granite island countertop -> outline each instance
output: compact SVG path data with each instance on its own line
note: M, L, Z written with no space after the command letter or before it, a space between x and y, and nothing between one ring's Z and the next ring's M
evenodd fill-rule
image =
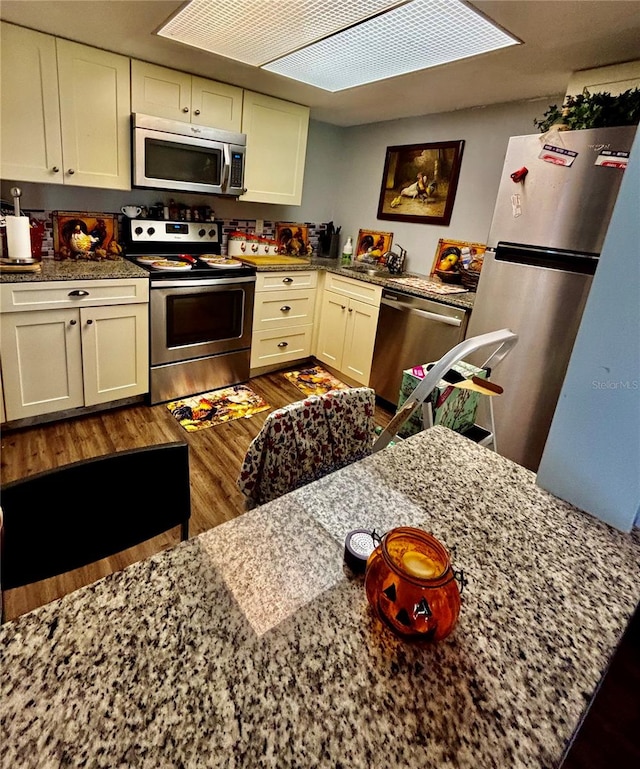
M549 769L557 766L639 599L640 533L623 534L539 489L531 472L445 428L435 427L0 627L3 671L0 687L0 718L5 732L0 747L0 765L25 767L225 767L229 769L332 767L415 769ZM421 646L401 642L374 617L366 601L362 579L343 566L344 537L352 528L375 528L381 533L401 524L428 529L453 552L453 565L467 574L459 622L452 634L438 645Z

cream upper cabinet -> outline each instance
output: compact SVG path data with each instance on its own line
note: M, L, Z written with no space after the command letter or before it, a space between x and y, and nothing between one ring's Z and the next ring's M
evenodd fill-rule
M130 189L130 103L129 58L2 23L2 123L1 168L3 178L34 182L43 182L102 188Z
M244 185L248 192L239 199L245 201L293 205L301 205L309 119L309 108L256 93L244 91L242 131L247 137L246 163Z
M137 60L131 60L131 106L132 112L145 114L197 124L240 133L242 110L242 89L232 86Z
M64 183L81 186L118 189L130 189L131 174L130 157L130 73L129 58L64 40L57 39L57 49L64 173Z
M591 93L607 92L613 95L618 95L627 90L640 87L640 60L625 63L574 72L569 81L566 96L580 94L585 88Z
M191 122L197 124L234 132L240 132L242 124L242 89L237 87L193 76L192 80L191 95L192 111Z
M63 183L63 169L56 53L56 41L54 37L2 22L0 29L1 37L1 121L0 170L2 178L21 181Z

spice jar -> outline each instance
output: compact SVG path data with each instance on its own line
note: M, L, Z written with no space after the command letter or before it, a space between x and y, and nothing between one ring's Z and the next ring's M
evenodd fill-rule
M460 607L460 593L447 549L435 537L419 528L399 527L388 532L368 559L365 577L365 588L368 601L381 620L397 635L406 640L429 642L442 640L451 633L457 623Z

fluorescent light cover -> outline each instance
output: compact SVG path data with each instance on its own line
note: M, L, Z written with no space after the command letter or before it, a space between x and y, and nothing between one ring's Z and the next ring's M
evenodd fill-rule
M517 40L458 0L415 0L390 11L263 66L267 70L333 92L470 57L493 50L519 44Z
M183 7L158 31L159 35L302 82L333 92L470 57L520 43L462 0L215 0L192 0Z
M396 6L407 0L215 0L192 0L158 30L158 35L232 59L256 66L264 64Z

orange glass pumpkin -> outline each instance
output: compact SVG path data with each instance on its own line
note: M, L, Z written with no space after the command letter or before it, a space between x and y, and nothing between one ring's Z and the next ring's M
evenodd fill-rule
M396 634L406 640L430 642L442 640L451 633L457 623L460 607L460 592L447 550L434 536L420 529L408 527L399 527L386 533L380 544L369 557L366 568L365 585L367 599L381 620Z

